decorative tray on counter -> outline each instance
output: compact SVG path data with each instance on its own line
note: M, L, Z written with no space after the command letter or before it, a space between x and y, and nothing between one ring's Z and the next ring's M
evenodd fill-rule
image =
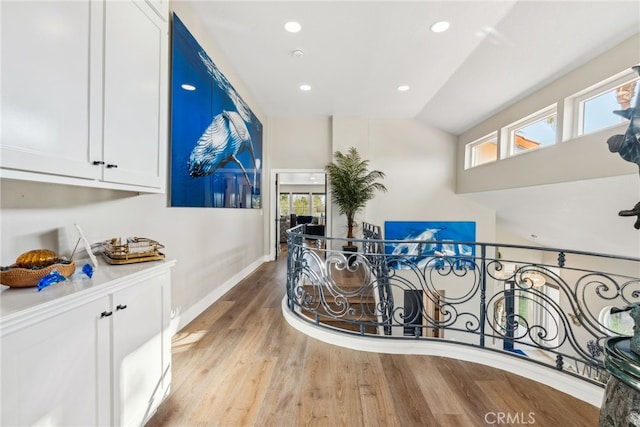
M113 238L102 243L103 250L102 255L106 262L110 264L129 264L164 259L165 255L158 250L164 248L163 245L154 240L140 237L131 237L129 238Z

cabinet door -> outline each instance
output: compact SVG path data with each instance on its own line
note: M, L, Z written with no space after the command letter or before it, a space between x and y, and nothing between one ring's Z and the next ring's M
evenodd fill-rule
M169 1L170 0L146 0L147 3L152 6L155 12L165 21L168 19Z
M166 104L162 85L164 72L163 51L166 40L166 26L145 2L129 0L117 2L107 2L105 6L104 142L104 158L105 164L104 181L155 187L162 186L165 159L161 154L166 143L166 132L161 132L162 103Z
M113 318L113 328L114 425L142 425L155 411L168 390L170 379L170 355L168 322L170 305L170 272L161 275L137 284L113 294L114 313Z
M90 36L92 23L100 20L101 10L89 0L61 2L39 1L0 1L1 29L1 55L2 67L1 80L0 155L2 168L23 171L31 171L95 179L101 176L101 167L92 165L89 139L100 127L90 128L90 110L100 105L100 93L92 92L99 85L91 68L101 55L101 39Z
M1 396L1 425L25 426L37 425L60 426L81 425L110 425L110 366L109 337L110 323L109 318L101 318L100 314L110 306L107 296L34 324L2 337L1 360L2 385Z

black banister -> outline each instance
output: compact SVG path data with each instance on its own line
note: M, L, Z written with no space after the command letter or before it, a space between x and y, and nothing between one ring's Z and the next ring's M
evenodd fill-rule
M400 244L418 248L452 242L436 242L421 240L383 240L380 226L365 223L362 228L364 239L345 239L304 234L304 226L287 229L287 307L294 314L314 325L343 333L380 339L438 341L471 346L515 356L525 361L544 365L601 385L607 380L602 350L606 337L623 332L602 318L603 306L623 307L640 301L640 259L628 257L560 249L479 242L454 242L474 249L464 255L434 253L423 256L407 253L397 254L385 253L388 246ZM342 248L350 241L359 248L359 253L345 252ZM606 265L607 272L591 270L592 265ZM413 299L411 312L403 301Z

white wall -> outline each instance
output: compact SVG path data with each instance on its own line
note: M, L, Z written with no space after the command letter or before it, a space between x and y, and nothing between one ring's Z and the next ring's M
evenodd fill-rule
M328 117L322 118L270 118L270 140L272 144L270 153L272 167L276 169L316 169L323 170L325 165L330 161L332 155L330 142L331 138L331 122Z
M606 141L612 134L624 134L628 124L622 125L523 154L465 170L464 165L465 145L531 114L556 102L558 103L558 118L563 108L564 99L613 75L628 70L632 66L640 63L640 34L636 34L604 54L560 78L543 88L504 109L461 135L458 140L457 165L457 192L464 193L573 181L637 173L638 167L621 159L617 153L610 153ZM558 130L562 129L563 122L557 124Z
M370 201L362 215L356 218L359 223L364 220L382 226L386 220L400 220L417 221L422 220L445 221L477 221L477 241L495 241L495 212L455 194L455 137L445 132L428 126L414 119L377 119L333 118L333 151L339 150L344 151L352 146L356 147L363 158L370 160L370 170L376 169L384 172L386 176L382 182L388 188L388 193L379 193ZM332 233L336 236L346 235L346 221L334 211Z
M73 223L80 223L91 243L118 236L140 236L154 239L167 246L163 251L167 257L178 261L172 272L172 305L174 317L174 328L183 326L243 276L255 269L265 258L267 229L264 209L169 208L167 195L138 195L137 193L3 180L1 196L1 223L2 239L0 256L2 265L12 264L20 253L34 248L51 248L63 255L70 255L77 239ZM263 178L263 207L269 199L268 172L269 163L268 122L250 95L228 66L218 48L202 29L199 20L184 2L173 2L172 7L209 55L249 105L265 127Z
M371 119L343 117L302 119L270 118L271 164L274 169L294 168L298 170L311 169L323 170L325 165L333 159L332 153L338 150L345 151L352 146L357 147L362 157L370 160L370 168L385 171L386 177L383 181L389 192L379 193L356 218L357 224L366 221L382 226L386 220L426 220L477 221L477 240L495 241L495 212L455 194L455 137L413 119ZM338 215L337 210L328 209L327 228L333 237L346 237L346 221L343 215Z

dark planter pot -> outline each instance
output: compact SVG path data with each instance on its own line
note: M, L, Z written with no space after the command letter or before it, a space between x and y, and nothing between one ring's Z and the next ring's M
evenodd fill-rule
M358 250L357 246L342 246L343 253L344 252L349 252L356 253L359 251ZM345 253L345 256L347 256L349 266L350 266L354 263L356 259L356 255L348 255L348 257Z

